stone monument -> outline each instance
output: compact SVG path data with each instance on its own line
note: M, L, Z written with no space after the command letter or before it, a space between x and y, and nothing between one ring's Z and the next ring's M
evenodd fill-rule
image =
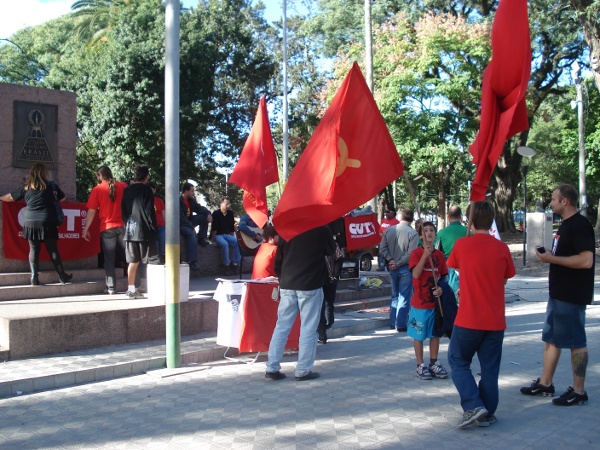
M51 175L66 195L66 201L76 201L76 170L75 166L77 129L76 124L76 93L14 84L0 83L0 195L10 192L22 185L32 165L37 162L43 162L50 171ZM29 272L29 266L27 261L4 259L4 245L0 238L0 272ZM65 261L65 267L97 267L96 257L87 260ZM0 233L2 227L0 219Z

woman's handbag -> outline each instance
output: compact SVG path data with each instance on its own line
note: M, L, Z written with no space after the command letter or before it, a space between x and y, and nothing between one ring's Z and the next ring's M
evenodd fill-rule
M57 226L59 226L63 224L65 216L63 211L59 200L57 196L57 187L55 183L51 181L50 186L50 187L53 193L54 199L54 208L56 213L57 219Z

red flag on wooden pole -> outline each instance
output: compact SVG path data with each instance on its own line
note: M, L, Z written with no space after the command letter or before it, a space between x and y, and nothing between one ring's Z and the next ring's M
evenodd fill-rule
M403 165L381 114L358 66L355 62L314 133L291 175L274 214L273 221L278 233L287 240L305 231L329 223L371 199L390 183L402 175Z
M269 123L265 97L262 96L253 126L234 170L229 179L229 183L235 184L244 190L243 205L245 210L256 224L262 228L268 220L268 210L266 192L266 186L279 181L276 155Z
M529 128L525 97L531 69L531 49L528 17L527 0L501 0L497 9L492 28L492 59L484 71L482 91L480 129L474 142L469 148L477 168L470 198L471 201L481 201L485 199L490 179L507 140L519 132Z

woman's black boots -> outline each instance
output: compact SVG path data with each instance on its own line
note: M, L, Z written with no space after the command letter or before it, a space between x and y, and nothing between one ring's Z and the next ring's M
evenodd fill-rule
M39 263L35 262L37 263L30 263L31 277L31 284L32 286L36 286L40 284L39 279Z

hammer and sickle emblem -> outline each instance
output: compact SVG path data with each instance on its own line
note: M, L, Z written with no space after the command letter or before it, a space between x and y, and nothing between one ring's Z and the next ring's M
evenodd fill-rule
M340 137L338 137L338 146L339 158L337 167L336 172L336 177L340 176L344 172L347 167L354 168L361 168L361 161L357 159L348 158L348 148L344 140Z

